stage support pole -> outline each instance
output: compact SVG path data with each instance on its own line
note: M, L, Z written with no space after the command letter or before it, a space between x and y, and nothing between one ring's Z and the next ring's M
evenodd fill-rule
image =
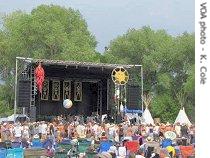
M15 92L14 105L14 115L16 115L17 111L17 73L18 69L17 71L18 67L17 69L18 64L18 60L16 56L16 60L15 73Z
M141 100L142 106L141 104L142 108L142 113L144 111L143 102L143 66L141 66L141 96L142 96Z
M26 112L26 108L24 106L22 110L23 110L23 115L27 114L26 113L25 110Z
M31 62L32 58L26 58L20 57L16 57L16 60L15 64L16 62L15 67L15 91L14 106L14 115L18 114L17 113L17 82L18 78L17 80L18 76L18 60L23 60L24 61Z

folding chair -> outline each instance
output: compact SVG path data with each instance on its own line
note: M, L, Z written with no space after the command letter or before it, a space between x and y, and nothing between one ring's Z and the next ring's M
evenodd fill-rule
M12 143L12 148L20 148L21 146L21 142L12 142L11 145Z
M139 142L137 141L127 141L125 144L126 149L130 151L131 152L137 153L137 150L138 152L140 145L139 147Z
M24 152L23 148L15 148L13 149L7 149L7 158L23 158L24 156Z
M112 145L112 142L110 141L101 141L100 143L99 152L105 152L109 150Z
M32 143L31 147L34 148L42 148L42 142L39 140L33 140Z
M127 151L126 153L126 148L124 147L119 147L118 150L118 156L122 157L126 157Z
M0 148L0 158L6 158L7 152L5 148Z
M180 146L180 150L182 158L187 158L191 156L195 156L195 150L193 146Z
M46 149L54 147L53 146L53 140L49 139L45 140L42 144L42 147Z
M149 145L145 151L145 155L144 153L145 158L150 158L152 154L154 151L154 147L151 147Z

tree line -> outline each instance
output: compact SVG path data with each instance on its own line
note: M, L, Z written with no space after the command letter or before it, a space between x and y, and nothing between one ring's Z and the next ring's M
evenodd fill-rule
M131 29L112 40L102 54L96 51L97 41L93 34L88 30L86 21L77 9L66 8L55 5L40 5L29 13L21 11L16 11L1 17L2 25L0 32L0 72L1 80L5 83L0 85L0 116L11 113L14 103L14 88L15 60L16 56L35 58L69 60L110 63L127 64L139 64L143 65L144 71L144 94L151 94L152 98L150 109L152 113L153 117L159 117L164 122L168 121L173 122L177 115L180 108L185 107L187 113L191 120L194 121L195 97L195 45L195 37L194 33L189 33L185 32L177 36L170 35L164 30L154 30L147 26L137 29Z

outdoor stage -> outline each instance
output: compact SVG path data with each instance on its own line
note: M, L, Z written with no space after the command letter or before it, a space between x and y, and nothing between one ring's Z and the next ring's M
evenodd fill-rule
M113 110L117 106L119 111L119 105L116 101L116 84L112 81L111 74L114 68L118 67L122 67L129 71L128 72L138 66L132 65L119 65L113 64L93 63L83 62L50 60L46 60L22 58L17 58L18 62L25 64L24 69L21 70L17 77L17 107L23 107L25 113L29 115L29 117L35 120L43 116L72 115L79 115L90 116L93 114L99 114L97 115L108 114L115 115ZM142 109L142 104L139 99L143 90L143 81L139 84L135 84L130 76L129 83L125 85L126 93L126 100L122 103L127 105L127 108L136 109ZM41 63L45 73L45 77L41 95L37 90L34 71L38 64ZM63 103L64 99L70 99L73 103L72 107L68 109L64 108ZM139 75L142 71L140 68Z

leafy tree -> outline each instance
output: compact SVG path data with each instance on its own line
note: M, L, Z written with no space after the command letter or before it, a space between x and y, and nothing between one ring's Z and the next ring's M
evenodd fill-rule
M172 39L172 37L167 34L164 30L153 31L150 27L144 27L141 29L137 29L139 30L132 29L130 30L125 34L116 38L116 39L110 42L109 51L105 52L105 58L114 60L115 61L114 59L118 59L117 63L132 64L142 64L144 69L144 74L145 82L144 86L145 90L150 91L151 89L151 84L155 83L154 79L155 75L155 73L159 65L158 64L159 53L162 47L166 48L165 47Z
M194 117L193 109L194 105L194 69L191 67L194 67L194 38L195 40L194 34L183 33L182 35L175 37L169 35L163 30L159 30L155 31L148 27L144 27L137 30L134 29L128 30L128 32L123 35L118 37L112 41L110 43L108 51L106 51L104 57L108 61L129 64L142 64L144 69L144 90L146 94L150 93L154 94L154 101L151 108L154 115L160 117L164 120L168 118L173 121L178 113L177 108L178 110L181 106L176 96L177 94L184 90L185 96L185 103L184 105L186 110L190 115ZM165 105L158 106L163 103Z
M6 81L2 87L7 90L4 91L5 95L1 93L4 97L1 97L1 100L5 100L8 105L13 105L14 97L11 93L14 93L14 80L15 60L16 56L20 56L34 58L55 59L66 60L89 61L99 61L100 57L95 50L97 43L94 36L88 31L87 24L82 16L79 11L69 8L69 9L54 5L41 5L31 11L31 13L26 13L21 11L17 11L2 17L3 26L0 32L0 79ZM13 81L12 83L7 81Z
M98 57L95 52L96 45L97 43L94 36L88 31L86 22L85 21L79 12L74 10L70 8L68 9L53 5L48 6L46 5L41 5L31 11L31 13L29 14L19 11L13 13L4 17L3 20L3 28L0 34L0 48L3 53L1 53L1 65L0 67L3 74L3 70L8 70L5 72L10 73L12 68L14 68L14 62L16 56L20 56L36 58L56 59L67 60L74 60L97 61Z
M7 103L7 102L3 100L4 101L0 100L0 117L6 117L12 114L13 112L13 111Z
M174 123L176 117L178 113L180 108L177 105L176 100L175 100L168 94L162 94L164 95L159 95L154 98L153 99L152 105L151 108L151 112L153 117L156 117L161 119L161 121L166 123L167 122Z

